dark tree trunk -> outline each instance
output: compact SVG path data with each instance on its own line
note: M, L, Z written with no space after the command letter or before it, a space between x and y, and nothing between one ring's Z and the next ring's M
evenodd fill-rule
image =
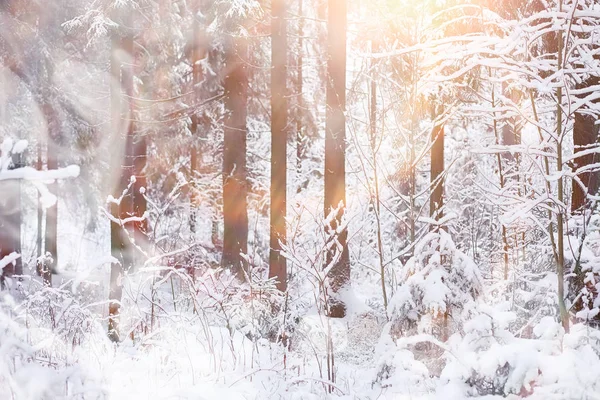
M223 201L224 233L222 263L223 267L233 269L240 279L245 279L246 262L242 254L247 254L248 225L247 204L247 191L246 149L247 129L246 121L247 113L247 92L248 88L247 65L248 46L245 38L232 38L227 52L227 73L224 80L226 114L224 120L223 167Z
M506 146L512 146L521 144L522 118L518 115L513 115L506 119L503 123L501 131L502 140L502 144ZM520 154L518 153L515 155L509 152L503 152L502 156L504 160L505 170L505 175L507 175L518 182L518 176L514 175L518 172L518 167L520 160ZM511 102L518 105L520 100L520 94L516 89L509 90L503 82L502 89L503 95L511 100Z
M521 155L518 151L514 153L505 151L501 155L503 171L502 171L505 187L516 186L516 192L518 196L526 196L527 192L525 179L521 179L520 170ZM502 225L503 245L503 250L507 259L510 252L513 253L513 260L515 263L519 261L518 252L520 247L525 252L525 231L519 232L519 228ZM506 146L513 146L521 144L521 134L523 123L523 119L519 114L508 117L503 123L501 131L502 144ZM515 89L509 90L503 82L502 91L504 97L509 98L512 103L518 105L520 101L521 93ZM504 267L504 279L508 279L508 264L506 261Z
M438 222L443 216L444 194L444 179L443 175L444 171L444 125L435 125L432 130L431 137L432 145L430 155L431 159L430 164L431 164L430 177L431 193L430 198L430 217Z
M200 90L201 74L201 67L199 62L201 55L201 50L202 42L200 39L200 27L195 14L193 25L193 33L191 53L192 75L192 104L196 107L200 98L199 94ZM198 114L199 110L195 109L191 116L190 130L192 135L192 145L190 151L190 177L193 183L198 174L199 164L199 124L200 118ZM197 193L198 189L194 183L191 186L189 223L191 232L195 234L197 227L197 217L198 197Z
M281 253L281 245L286 243L286 224L287 156L287 123L288 119L286 82L287 72L286 63L287 59L286 14L285 0L272 0L272 18L271 22L272 38L271 60L272 64L271 77L271 177L270 198L271 202L270 213L270 240L269 277L278 279L277 288L282 291L286 291L287 283L287 270L286 259Z
M304 132L305 128L303 115L304 111L303 96L303 36L304 32L303 7L303 0L298 0L298 44L296 60L296 83L295 87L296 107L296 176L298 185L297 190L298 194L301 190L302 186L300 182L302 167L302 162L305 152L307 137Z
M343 229L339 234L335 234L342 221L346 203L345 186L345 113L346 86L346 23L347 19L346 0L328 0L328 33L327 37L328 51L328 67L326 120L325 157L324 186L324 213L327 218L333 210L338 210L327 229L327 235L339 242L342 252L333 266L329 274L330 286L333 292L329 302L328 316L343 318L346 313L346 307L336 294L350 282L350 266L347 239L347 229ZM327 267L331 264L335 257L338 250L336 244L330 243L326 259Z
M574 151L575 155L580 152L589 149L597 144L599 129L594 116L584 114L576 112L573 130L573 135ZM593 171L585 171L577 174L578 179L585 185L584 189L577 181L573 178L572 185L571 212L581 211L586 206L587 194L596 195L600 187L600 181L598 172L595 167ZM577 157L574 161L574 170L584 168L598 162L598 157L596 153L586 155ZM593 86L600 85L600 77L591 77L576 87L580 89Z
M138 217L142 217L147 209L147 202L145 196L145 191L147 187L147 181L145 173L145 169L147 160L147 139L146 135L142 135L138 133L137 137L133 138L134 142L133 155L134 153L133 166L133 172L136 178L133 188L133 214ZM147 240L148 222L145 218L144 220L134 222L134 237L136 245L143 249L147 248L146 244Z

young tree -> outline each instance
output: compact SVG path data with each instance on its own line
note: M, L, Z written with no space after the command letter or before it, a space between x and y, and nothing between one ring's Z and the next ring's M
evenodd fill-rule
M271 30L272 41L271 46L271 62L272 66L271 75L271 178L270 197L271 201L270 214L270 236L269 277L278 279L277 288L285 292L287 285L287 272L286 259L281 253L281 248L286 242L286 237L287 171L287 135L288 109L286 84L287 72L287 50L286 7L285 0L273 0L271 7L272 11Z
M325 153L324 188L324 213L328 221L328 236L332 239L326 259L326 266L331 268L329 274L331 287L333 294L329 301L328 315L332 317L341 318L346 315L346 305L334 295L348 284L350 279L350 268L349 253L347 241L347 228L342 226L342 221L346 204L345 183L345 111L346 89L346 31L347 15L346 0L328 0L328 24L327 45L328 53L327 67L328 71L327 88Z

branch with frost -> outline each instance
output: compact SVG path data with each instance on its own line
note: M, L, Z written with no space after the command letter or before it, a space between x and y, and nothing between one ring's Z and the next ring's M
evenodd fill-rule
M71 165L66 167L53 170L39 171L32 167L25 167L9 170L4 170L0 171L0 181L13 180L23 180L47 182L52 182L56 180L79 177L80 172L80 167L76 165Z
M47 183L52 183L57 180L75 178L79 176L80 172L80 167L76 165L72 165L62 168L51 170L41 171L31 167L19 167L11 169L13 165L13 155L21 155L26 149L29 143L25 140L19 140L15 142L10 138L5 138L0 145L0 182L14 180L23 180L31 182L38 191L40 195L41 204L43 208L48 208L52 206L56 203L56 196L49 191L46 186Z
M9 265L15 262L15 261L21 257L20 253L15 252L13 252L9 254L0 259L0 271L2 270Z

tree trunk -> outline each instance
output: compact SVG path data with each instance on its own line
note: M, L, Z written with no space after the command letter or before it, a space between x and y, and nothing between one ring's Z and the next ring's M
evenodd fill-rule
M432 130L431 137L432 144L430 156L431 160L430 182L431 186L430 205L430 217L437 221L441 220L443 216L444 194L444 179L443 175L444 171L444 125L435 125ZM440 226L435 226L432 230L438 230Z
M147 185L147 181L145 173L145 169L147 160L147 135L142 135L137 132L138 136L134 138L133 153L133 172L136 178L133 188L133 214L138 217L142 217L147 209L147 202L145 196ZM144 220L134 222L134 235L135 243L143 249L147 248L146 244L147 240L148 222L145 218Z
M328 33L327 37L328 53L328 67L326 119L324 188L324 212L326 219L334 210L338 210L326 230L330 240L337 240L342 250L341 255L335 255L338 251L336 244L330 243L326 258L326 265L329 266L335 261L329 274L330 286L333 292L329 302L328 316L343 318L346 313L346 306L336 294L350 282L350 269L349 254L347 242L347 229L343 229L340 233L335 233L342 222L346 202L345 189L345 138L346 58L346 24L347 18L346 0L328 0Z
M301 186L302 161L304 157L307 137L304 131L305 128L303 118L304 108L303 99L303 41L304 28L303 11L303 0L298 0L298 30L297 28L298 40L296 62L296 85L295 89L296 103L296 166L297 193L301 192L302 184Z
M55 204L46 209L45 238L45 260L42 277L45 285L52 286L52 274L56 273L56 266L58 265L57 242L57 235L58 217L57 213L58 199L57 182L48 185L48 190L57 197ZM47 170L53 170L58 168L56 141L59 127L52 106L47 106L48 112L46 113L48 129L47 158Z
M226 114L224 120L223 167L223 200L224 234L222 263L223 267L233 269L240 279L245 279L246 262L242 254L247 254L248 223L247 206L247 184L246 151L247 127L246 123L248 79L247 74L247 59L248 47L245 39L232 37L227 50L227 73L224 80L225 102Z
M503 274L504 280L508 280L509 264L509 248L506 225L501 224L502 245L503 261ZM503 155L499 153L496 156L497 160L500 190L504 192L505 182L503 160ZM496 146L500 145L501 136L498 129L498 125L496 117L496 112L493 113L493 128ZM496 105L496 101L494 87L492 87L491 99L492 101L492 108L495 109ZM492 263L491 275L494 275L493 265ZM490 78L491 76L491 70L490 72Z
M565 292L564 288L565 278L564 237L564 212L567 210L559 209L557 215L557 277L558 281L557 290L559 314L562 325L566 333L569 333L570 327L569 316L565 301ZM563 116L562 101L562 87L558 86L556 89L557 106L556 111L556 138L557 170L559 177L557 184L557 199L560 204L564 204L564 193L562 172L563 168L562 143L563 143L563 131L562 120ZM562 31L558 31L556 43L558 49L557 54L558 66L557 71L560 71L563 67L562 63L563 39ZM562 1L559 8L562 13Z
M198 166L199 150L198 146L199 124L199 119L198 110L196 109L192 112L190 128L193 142L190 149L190 179L192 180L190 202L190 208L189 223L192 234L196 232L198 199L197 190L197 186L193 183L197 176L199 165ZM201 45L200 36L200 27L195 14L194 16L192 46L191 53L192 75L192 103L195 107L199 100L199 89L201 74L201 67L199 62L200 58L200 51L199 46Z
M38 193L37 210L37 240L36 244L37 256L38 260L44 253L43 252L44 235L43 230L43 216L44 218L42 203L41 198L41 194ZM43 169L43 147L41 138L39 136L37 146L37 161L36 166L37 170L42 171Z
M286 64L287 60L286 13L286 0L272 0L272 9L271 31L272 37L271 60L272 64L271 77L271 180L270 197L271 201L270 214L270 240L269 277L277 280L277 288L283 292L287 287L287 270L286 259L281 253L282 247L286 242L286 236L287 168L287 124L288 120L286 80L287 76L287 69Z
M58 201L59 195L56 181L46 186L50 192L56 196L56 200L55 204L46 209L46 215L44 241L44 260L42 277L45 285L52 286L52 274L56 274L56 268L58 264L57 243L58 213ZM58 168L57 154L59 149L57 144L60 131L60 124L55 110L52 105L52 99L47 98L44 110L47 126L46 166L48 170L54 170Z
M388 305L386 287L385 269L384 260L381 219L381 215L378 164L378 151L379 145L377 135L377 94L376 69L377 61L373 59L371 65L370 100L369 108L370 138L370 145L373 165L375 197L373 203L376 220L377 230L377 248L379 263L383 303L386 316L388 319ZM376 40L371 40L371 53L377 52L378 48Z
M119 182L114 192L114 198L122 197L124 190L128 187L133 171L133 125L130 121L132 117L131 97L133 93L133 73L130 65L125 68L117 57L119 46L132 58L133 52L133 38L129 36L119 42L113 41L111 56L111 73L117 84L112 85L111 96L111 124L112 134L116 136L127 135L124 141L125 149L122 155L114 155L119 158L111 164L122 166ZM131 268L133 261L133 255L126 230L132 226L124 226L120 223L111 221L111 254L118 261L111 264L111 270L109 296L109 320L108 329L110 338L115 341L119 341L119 330L118 325L122 295L123 276ZM120 204L111 204L111 215L118 220L122 220L133 215L133 192L131 191L124 195ZM126 100L121 92L128 96Z
M599 131L598 126L595 124L596 120L593 116L580 113L576 113L573 130L573 134L574 152L576 156L581 151L588 150L597 144ZM586 206L587 194L596 195L600 187L599 171L587 171L576 174L585 188L580 185L575 178L572 183L571 211L574 213L582 210ZM596 153L586 155L577 157L574 161L575 170L584 168L598 162L598 157ZM577 86L577 89L582 89L600 84L600 78L596 77L591 77Z

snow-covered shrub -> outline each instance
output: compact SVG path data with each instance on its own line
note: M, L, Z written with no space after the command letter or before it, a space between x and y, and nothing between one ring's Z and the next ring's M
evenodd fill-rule
M470 258L456 248L449 234L442 230L425 235L415 248L415 254L402 269L399 279L399 288L390 303L392 325L391 334L396 337L424 333L431 334L440 340L446 340L450 334L461 327L463 321L467 320L474 306L475 299L481 290L481 278L478 268Z
M571 237L571 242L577 243L576 251L571 254L567 252L567 259L571 266L572 273L569 282L569 300L573 303L572 307L576 314L577 319L596 327L600 326L600 277L600 218L592 213L584 216L576 216L572 218L570 223L574 226L574 233L576 237Z
M523 341L518 339L508 331L509 324L517 318L513 312L499 310L483 305L478 307L477 314L469 321L464 324L464 332L458 332L449 339L448 344L452 350L447 358L448 362L441 375L442 386L445 382L452 393L463 392L470 396L481 395L500 395L504 396L510 393L520 393L522 389L527 389L530 381L537 375L537 367L533 367L531 360L521 359L520 352Z
M432 374L438 375L443 366L443 349L438 345L446 341L451 334L462 328L464 322L469 319L476 306L475 300L481 290L481 278L478 268L470 258L456 248L449 234L442 230L428 233L416 246L414 255L401 270L399 281L399 287L390 302L391 320L383 339L388 335L395 340L425 334L430 340L417 340L407 345L416 359L424 363ZM384 378L384 370L389 369L390 365L380 361L379 371L377 380Z
M570 334L565 335L561 325L553 317L544 317L533 328L534 338L521 338L522 330L513 335L508 328L517 317L515 313L507 310L508 306L493 308L482 304L477 311L477 315L464 325L464 333L457 333L450 338L446 355L447 363L440 377L440 385L438 391L447 395L451 398L460 398L493 395L505 397L511 395L536 399L573 399L587 398L598 390L600 335L598 331L587 328L582 324L574 325Z
M87 314L79 305L75 299L63 297L63 304L59 307L54 303L48 304L48 308L43 308L46 314L52 315L57 324L56 331L42 327L50 320L46 319L40 321L33 317L37 313L36 300L28 296L20 305L8 294L4 293L0 301L0 398L10 398L22 400L63 399L103 399L104 394L98 380L78 364L78 357L75 348L84 337L78 335L86 334L86 339L102 341L103 337L93 336L88 329L82 330L80 315ZM39 321L36 327L32 324ZM56 300L58 296L52 296Z
M431 383L429 370L424 363L416 359L414 353L405 348L399 348L396 342L389 333L390 325L388 324L379 340L375 350L375 356L378 361L375 369L376 375L373 380L383 388L387 388L397 393L410 393L414 394L415 388L422 387L429 382Z
M65 352L69 347L73 348L91 337L95 329L102 330L93 314L88 308L81 304L79 296L66 289L67 285L56 288L42 286L37 284L26 287L27 291L23 293L24 298L17 308L22 313L23 323L27 325L30 331L30 335L35 335L46 338L51 337L56 338L56 343L66 347Z

